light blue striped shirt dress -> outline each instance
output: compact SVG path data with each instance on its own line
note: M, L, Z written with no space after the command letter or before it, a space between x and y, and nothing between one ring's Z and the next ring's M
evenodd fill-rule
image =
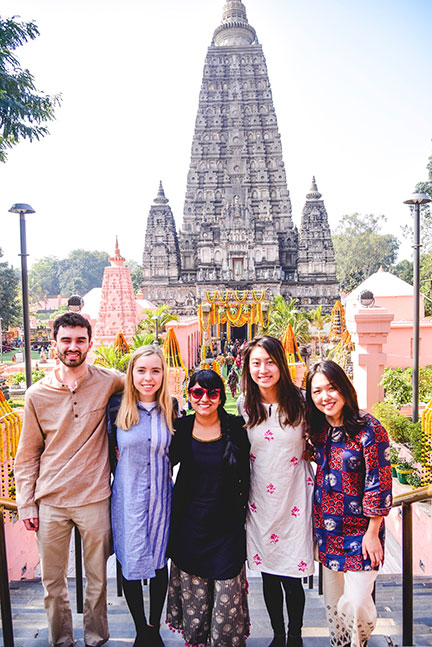
M138 402L139 422L127 431L117 428L118 461L113 483L111 505L114 551L122 567L123 576L129 580L137 580L155 577L155 570L163 568L167 561L166 554L169 532L171 508L172 484L169 450L171 434L157 403L145 403Z

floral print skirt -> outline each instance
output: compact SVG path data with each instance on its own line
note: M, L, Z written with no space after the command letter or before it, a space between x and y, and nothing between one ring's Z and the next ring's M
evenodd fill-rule
M185 573L172 562L168 592L167 613L167 623L172 630L183 633L185 643L191 647L245 647L250 624L247 597L247 585L245 565L236 577L228 580L217 580L207 579Z

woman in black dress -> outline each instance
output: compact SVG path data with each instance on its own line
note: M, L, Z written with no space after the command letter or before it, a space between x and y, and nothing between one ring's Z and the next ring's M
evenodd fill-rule
M245 536L245 521L249 484L249 444L242 417L228 415L223 407L226 399L223 381L217 373L211 370L200 370L191 376L188 391L194 414L177 420L170 450L172 465L181 464L174 488L170 535L168 554L172 561L168 596L167 621L172 629L182 631L186 644L191 646L206 645L210 647L244 647L249 630L249 619L245 570L246 547Z

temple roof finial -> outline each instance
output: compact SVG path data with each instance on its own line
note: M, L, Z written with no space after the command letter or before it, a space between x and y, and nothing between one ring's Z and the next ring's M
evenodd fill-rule
M310 190L306 197L307 200L319 200L322 198L322 194L318 191L316 180L314 175L312 178L312 182Z
M115 252L113 257L109 258L109 260L112 266L121 266L125 263L125 258L121 256L120 250L119 248L118 237L116 234L115 248Z
M223 17L221 25L215 30L213 38L214 44L218 46L236 47L237 46L249 46L256 42L256 31L249 25L245 7L241 0L226 0L223 12Z
M154 201L154 203L159 204L166 204L170 201L166 198L164 191L162 183L162 181L160 181L158 192L156 197Z

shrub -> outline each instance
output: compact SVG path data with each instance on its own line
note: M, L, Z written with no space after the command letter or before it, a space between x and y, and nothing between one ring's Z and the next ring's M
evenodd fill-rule
M18 385L22 383L25 383L26 379L25 374L24 372L18 372L14 374L11 379L11 383L15 385Z
M409 443L412 449L413 453L413 457L415 461L421 463L422 461L422 428L421 421L415 422L417 423L410 422L408 427Z
M26 376L24 372L17 372L12 376L11 380L11 384L18 385L26 382ZM37 369L32 369L32 382L34 383L42 379L45 375L45 371Z
M390 461L392 465L396 465L398 462L399 457L399 453L396 447L392 446L390 446Z
M409 372L400 368L394 369L387 367L384 371L380 384L384 387L385 393L385 399L399 409L404 405L410 403L412 400L412 386L410 380L411 376Z
M391 404L387 402L378 402L373 407L373 414L381 423L386 429L390 438L395 442L400 443L410 443L409 432L409 425L411 424L409 418L400 414L396 408Z
M414 488L417 488L421 486L422 479L420 473L416 470L415 469L412 473L407 475L406 478L407 482Z

